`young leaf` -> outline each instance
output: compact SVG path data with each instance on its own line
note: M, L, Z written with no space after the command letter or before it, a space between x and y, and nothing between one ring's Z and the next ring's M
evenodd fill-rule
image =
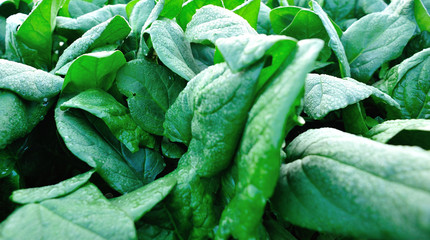
M22 204L32 203L39 202L49 199L55 198L66 195L74 191L86 183L87 183L91 176L94 172L92 169L91 171L81 174L69 179L63 181L57 184L53 185L35 188L22 189L14 191L10 197L12 201Z
M421 0L414 0L414 12L415 18L419 27L421 31L426 31L430 32L430 16L428 11Z
M167 19L159 20L152 23L151 28L147 31L151 36L152 43L157 55L160 59L167 67L180 76L188 81L194 77L199 71L191 51L190 43L185 39L183 31L175 21Z
M245 19L250 25L252 27L257 30L257 24L260 7L260 0L251 0L249 1L245 1L245 2L234 9L232 11Z
M196 10L201 8L204 6L208 5L212 5L222 7L223 5L223 1L221 0L188 0L182 5L182 9L178 16L177 15L176 20L178 24L184 31L186 28L188 23L191 21L192 17L196 12Z
M338 234L376 239L426 238L430 233L430 229L426 219L416 216L428 216L429 210L427 202L430 202L430 180L429 176L430 166L430 153L417 147L395 146L387 145L329 128L309 130L296 138L287 146L287 155L290 163L282 166L281 174L272 203L273 207L281 218L301 227ZM407 221L397 221L400 219L407 219Z
M122 105L113 97L109 94L99 89L90 89L80 93L67 101L61 104L60 109L64 111L70 108L77 108L88 112L103 120L115 137L127 147L133 153L138 151L140 146L145 146L153 148L155 144L155 140L153 136L142 130L133 120L127 108Z
M174 74L164 67L143 59L129 61L117 74L117 85L120 92L126 96L131 115L138 125L144 130L157 135L163 135L163 124L166 112L173 103L178 95L186 85L184 80Z
M63 4L65 0L42 0L37 3L26 19L19 28L16 35L17 40L26 47L38 53L34 59L23 58L24 63L38 68L49 69L51 65L52 34L55 28L55 23L56 15Z
M139 35L142 31L142 29L150 15L155 6L155 1L153 0L139 0L134 6L130 14L129 21L132 31L134 34Z
M123 54L119 51L104 51L85 54L73 61L68 70L61 91L66 93L83 91L92 88L99 88L107 91L112 85L115 79L116 73L126 62Z

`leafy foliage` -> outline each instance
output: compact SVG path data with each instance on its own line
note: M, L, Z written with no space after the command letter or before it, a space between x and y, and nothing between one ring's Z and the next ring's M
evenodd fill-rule
M430 30L429 0L358 0L352 1L330 0L209 0L110 0L0 0L0 152L0 239L226 239L430 239Z

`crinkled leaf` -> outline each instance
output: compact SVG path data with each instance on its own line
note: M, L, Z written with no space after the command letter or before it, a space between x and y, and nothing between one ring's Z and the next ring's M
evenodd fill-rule
M362 83L350 78L341 79L328 75L309 74L306 80L305 88L304 107L304 111L311 117L315 119L320 119L326 116L329 112L347 107L348 106L359 102L371 96L381 100L394 108L398 108L400 107L391 97L374 87Z
M62 78L24 64L14 62L0 59L0 88L9 90L14 92L24 99L31 101L36 101L41 102L55 96L60 92L63 82Z
M290 163L282 166L280 178L272 202L272 206L283 219L299 226L320 231L352 236L374 239L382 239L425 238L430 234L430 229L426 219L430 210L427 204L430 200L430 153L420 148L403 146L391 146L329 128L309 130L300 135L291 142L287 148L287 155Z
M201 43L205 43L209 42L214 43L219 38L225 38L249 34L257 34L257 32L250 26L248 22L233 12L223 8L215 6L205 6L197 10L192 19L187 26L185 33L186 38L191 42Z
M87 183L94 171L93 170L88 172L84 173L63 181L57 184L48 186L34 188L20 189L13 192L11 196L11 200L17 203L24 204L44 201L45 200L55 198L66 195L72 192L80 187L86 183Z

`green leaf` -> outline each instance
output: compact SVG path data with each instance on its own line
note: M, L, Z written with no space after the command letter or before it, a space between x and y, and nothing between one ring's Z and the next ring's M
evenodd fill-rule
M46 200L38 204L28 204L20 208L7 218L1 230L0 237L7 239L26 239L29 235L36 239L54 239L65 238L98 239L136 239L136 233L133 221L125 213L109 203L98 189L93 184L88 184L73 193L63 198Z
M245 19L250 25L252 27L257 30L257 24L260 7L260 0L251 0L249 1L245 1L245 2L234 9L232 11Z
M260 34L272 34L273 32L272 26L270 20L270 11L271 9L261 2L258 16L257 25L257 32Z
M176 98L185 86L185 81L174 74L164 67L143 59L129 61L117 74L117 85L120 92L126 96L131 115L139 126L146 131L158 135L163 135L163 127L164 117L167 110L172 105Z
M132 32L138 35L142 32L142 29L153 10L155 6L155 1L153 0L139 0L134 6L130 14L129 21L130 25L132 29Z
M107 91L112 85L115 79L116 73L126 62L123 54L119 51L101 51L103 52L98 52L81 55L71 64L67 72L61 91L66 93L83 91L92 88L99 88Z
M0 108L0 149L4 149L7 145L11 143L15 140L23 136L29 132L26 122L26 108L23 102L14 94L8 91L0 90L0 103L2 104L2 108Z
M57 17L56 22L56 31L60 34L69 37L80 36L89 30L97 25L102 23L117 15L121 16L126 17L125 8L125 4L119 4L115 5L110 5L96 10L80 16L76 18L61 17Z
M192 17L196 12L196 10L201 8L204 6L208 5L212 5L221 7L224 5L223 4L222 0L188 0L182 5L182 9L179 14L176 18L178 25L180 25L183 30L185 30L187 26L187 24L191 21Z
M45 200L55 198L66 195L74 191L86 183L87 183L94 171L93 170L88 172L81 174L69 179L63 181L57 184L53 185L35 188L22 189L14 191L11 196L11 200L17 203L24 204L30 203L41 202Z
M421 31L426 31L430 32L430 16L428 11L421 0L414 0L414 12L415 18L419 27Z
M62 78L23 64L0 59L0 88L9 90L14 92L25 100L42 102L57 95L60 92L63 82Z
M80 38L73 42L69 47L65 49L63 53L60 57L55 68L54 68L52 72L55 72L65 65L81 55L96 48L116 43L116 42L125 38L129 34L131 29L127 22L122 16L116 16L94 27L89 30Z
M80 93L61 105L60 109L64 111L70 108L77 108L88 112L103 120L117 139L121 142L132 152L137 152L140 146L145 146L153 148L155 144L155 140L153 136L142 130L133 120L127 108L122 105L113 97L109 94L99 89L90 89Z
M187 26L185 33L186 38L191 42L200 43L206 43L210 42L214 44L217 39L243 35L248 34L257 34L255 30L248 24L248 22L236 14L226 9L215 6L204 6L196 12Z
M319 4L315 1L311 1L311 3L313 10L319 17L329 37L328 46L332 49L336 56L339 62L339 66L342 77L351 77L350 67L348 61L345 50L339 37L338 31L335 29L334 25L331 21L328 16L323 10Z
M151 149L145 148L141 148L137 153L132 153L127 149L121 145L121 152L128 164L135 170L139 177L143 181L144 185L154 181L158 174L160 174L164 169L166 165L163 158L160 153Z
M168 175L144 186L131 192L111 200L111 203L128 214L131 218L135 221L139 220L143 215L150 211L153 207L164 199L170 192L176 184L176 179L172 175Z
M384 11L367 15L362 18L350 26L344 33L341 39L345 49L351 68L351 76L361 82L367 83L375 71L385 62L395 59L400 55L407 43L412 37L416 29L416 25L413 19L413 0L396 0L391 3Z
M220 52L232 71L237 72L241 71L250 66L259 60L265 55L277 51L284 52L286 56L295 49L297 41L295 39L283 36L275 35L244 35L236 37L220 38L218 39L215 44L217 48Z
M172 19L178 15L182 6L183 1L181 0L161 0L165 2L164 3L163 9L160 14L161 17Z
M309 74L306 80L305 88L304 107L304 112L314 119L321 119L331 112L357 103L371 96L386 103L391 106L399 109L400 107L396 101L376 88L362 83L350 78L341 79L328 75Z
M423 139L429 139L430 135L430 120L416 119L409 119L407 120L397 120L387 121L377 125L367 132L364 136L379 142L386 143L394 145L399 145L418 146L426 150L430 150L430 142Z
M430 73L428 70L430 67L430 49L428 48L415 54L389 70L385 77L382 81L376 83L375 86L392 97L399 103L401 108L402 118L430 118L430 83L428 80L430 77Z
M31 65L37 68L47 69L51 67L52 34L55 28L56 18L57 13L63 4L65 0L42 0L37 3L26 19L19 28L16 35L17 40L27 48L31 49L37 53L36 58L33 59L23 58L25 64Z
M55 112L55 119L58 131L68 149L77 157L95 169L96 171L112 188L121 193L125 193L141 187L143 184L137 173L127 164L123 156L110 144L104 139L85 117L82 113L74 111L62 111L60 108L61 104L70 99L70 96L64 96L59 99Z
M161 151L163 154L165 156L169 158L176 159L178 159L187 151L184 149L178 144L170 142L167 138L163 138L161 145Z
M160 14L163 9L165 1L166 0L159 0L151 11L144 24L141 30L140 35L139 49L137 53L138 58L142 58L148 54L150 49L149 48L146 42L144 35L146 32L145 30L155 21L159 18Z
M384 144L329 128L309 130L300 135L291 142L287 148L288 164L282 166L281 175L271 205L282 219L299 226L320 231L363 238L376 239L387 239L426 238L430 232L426 217L429 210L427 203L430 201L429 152L416 147L394 146ZM397 221L400 219L407 219L407 221Z
M330 38L322 21L318 15L312 11L308 9L301 8L295 7L281 7L271 11L270 17L274 31L278 34L293 37L300 40L305 39L314 38L318 38L323 40L326 42L325 46L321 52L319 60L322 61L327 61L331 54L331 50L328 44L330 42Z
M258 97L250 112L239 149L234 162L238 167L238 174L236 192L235 196L223 211L217 236L226 240L230 235L238 239L249 239L257 236L258 225L260 225L266 202L273 193L275 187L281 161L281 148L287 133L298 121L298 109L303 93L303 89L307 73L312 70L312 64L316 59L323 46L323 42L319 40L307 40L298 42L298 48L292 57L292 61L286 61L269 84Z
M151 36L152 43L157 55L164 64L165 65L174 72L188 81L194 77L199 71L191 51L190 43L185 39L183 31L175 21L167 19L159 20L152 23L151 28L147 31Z

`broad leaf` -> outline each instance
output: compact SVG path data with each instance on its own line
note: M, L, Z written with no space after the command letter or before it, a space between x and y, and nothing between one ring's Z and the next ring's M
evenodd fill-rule
M98 240L111 238L120 239L136 239L136 233L132 219L129 218L126 213L118 209L107 201L101 192L93 184L88 184L71 194L63 198L47 200L37 204L28 204L20 208L8 217L1 229L0 236L6 239L25 239L29 236L36 239L52 239L67 238L96 239Z
M326 116L330 112L336 110L341 109L359 102L371 96L395 108L401 108L391 97L374 87L362 83L350 78L342 79L327 75L309 74L306 81L305 87L304 110L308 115L314 119L320 119Z
M82 35L82 37L73 42L69 47L65 49L63 53L60 57L55 68L52 72L55 72L65 65L81 55L96 48L107 45L115 43L120 40L124 39L130 32L130 27L127 22L122 16L116 16L92 28Z
M377 125L367 132L365 136L371 139L379 142L386 143L394 145L400 145L419 146L427 150L430 150L430 141L427 140L430 139L430 120L416 119L409 119L407 120L397 120L387 121Z
M248 34L257 34L255 30L250 26L248 22L236 14L226 9L215 6L204 6L196 12L187 27L185 34L186 38L191 42L200 43L206 43L210 42L214 44L217 39L243 35Z
M430 118L430 72L427 70L430 69L430 47L420 52L405 60L401 63L390 69L383 80L374 84L377 88L391 96L401 105L402 118Z
M426 238L430 231L425 219L417 217L429 211L428 204L430 200L430 163L430 153L417 147L393 146L384 144L329 128L309 130L293 140L287 148L287 153L289 164L283 165L275 194L272 199L273 207L282 218L296 225L307 228L344 235L378 239ZM407 221L397 221L400 219L407 219Z
M416 29L416 25L414 21L413 12L413 0L396 0L391 3L384 11L367 15L356 22L346 30L341 39L344 45L347 57L351 67L351 76L359 81L367 83L373 74L382 64L399 56L408 42L412 37Z
M188 0L182 5L182 9L180 13L176 18L177 22L181 27L181 28L185 30L187 26L187 24L191 21L192 17L196 12L196 10L201 8L204 6L208 5L212 5L222 7L223 5L223 1L221 0Z
M60 109L64 111L70 108L77 108L88 112L103 120L117 139L121 142L132 152L137 152L139 148L145 146L153 148L155 144L155 140L153 136L142 130L133 120L127 108L122 105L113 97L109 94L99 89L90 89L80 93L67 101L61 104Z
M167 19L158 20L152 23L151 28L147 31L151 36L152 43L157 55L160 59L167 67L180 76L188 81L194 77L199 71L199 70L193 57L190 45L190 43L185 39L183 30L177 25L175 21Z
M126 96L131 115L138 125L144 130L157 135L163 135L163 128L164 116L167 110L173 103L178 95L185 86L185 81L174 74L164 67L143 59L128 62L117 74L117 85L120 92Z
M89 172L81 174L69 179L63 181L57 184L53 185L35 188L22 189L14 191L11 196L11 200L17 203L24 204L29 203L40 202L49 199L55 198L66 195L74 191L86 183L87 183L94 171L89 171Z

